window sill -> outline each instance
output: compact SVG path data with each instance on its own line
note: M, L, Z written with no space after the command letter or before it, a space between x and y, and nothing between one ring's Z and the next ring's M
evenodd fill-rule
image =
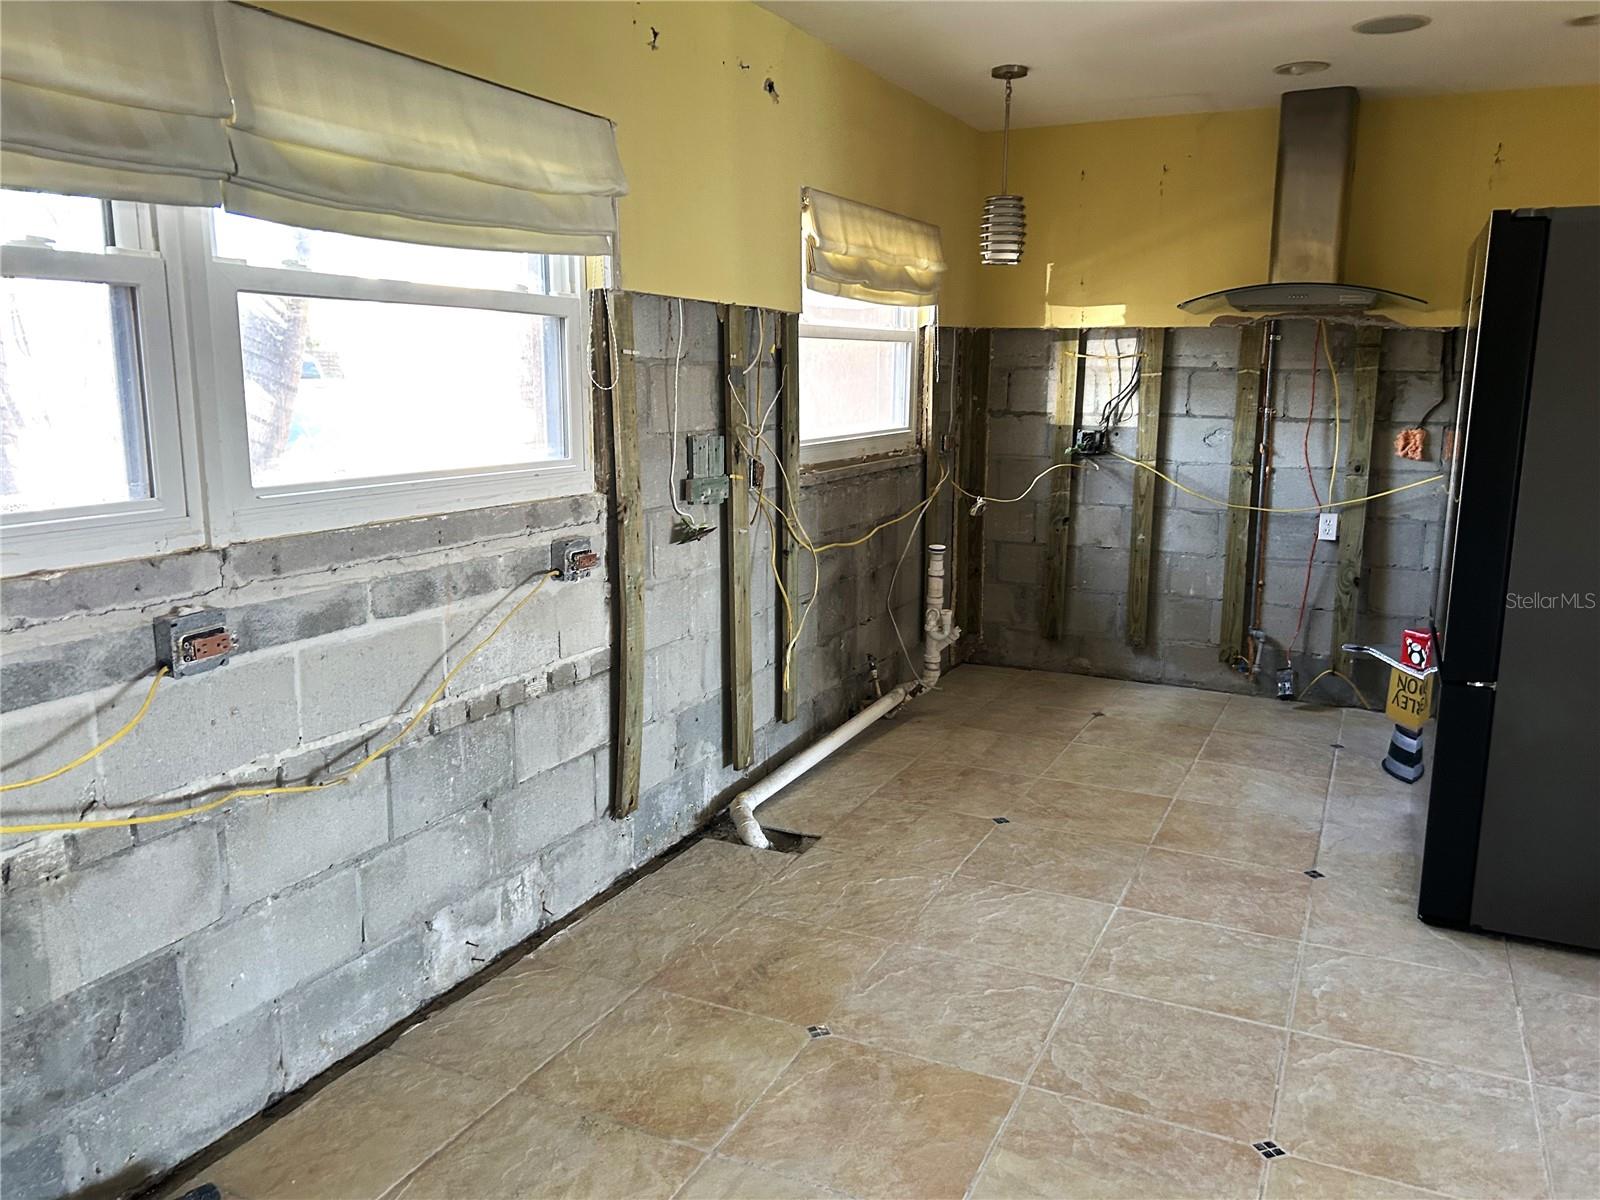
M904 449L861 458L803 464L801 472L801 488L824 486L922 466L924 462L922 447L909 447Z

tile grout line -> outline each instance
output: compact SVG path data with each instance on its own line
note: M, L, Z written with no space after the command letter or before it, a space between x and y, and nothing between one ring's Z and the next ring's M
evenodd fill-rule
M1065 993L1042 1042L1021 1082L1018 1092L1006 1114L1000 1122L963 1195L963 1200L970 1200L972 1191L987 1167L1027 1093L1031 1081L1047 1053L1065 1015L1067 1008L1080 984L1075 979ZM1118 910L1118 904L1113 906L1078 970L1080 974L1094 958ZM1132 882L1131 877L1119 897L1119 902Z
M1521 1039L1529 1086L1529 1095L1535 1131L1539 1147L1547 1194L1553 1197L1557 1195L1554 1185L1554 1173L1552 1168L1549 1141L1545 1133L1539 1102L1539 1083L1534 1066L1531 1045L1529 1041L1526 1018L1523 1007L1521 989L1516 982L1515 971L1511 969L1509 943L1505 943L1508 969L1512 976L1512 989L1519 1034Z
M1280 1054L1280 1060L1270 1113L1267 1138L1276 1142L1284 1089L1293 1042L1299 990L1304 970L1308 938L1316 899L1315 892L1317 880L1312 880L1307 893L1306 907L1296 954L1295 968L1292 979L1286 1023L1288 1027ZM1329 778L1324 790L1323 809L1318 828L1318 847L1312 861L1313 870L1321 856L1321 845L1339 751L1335 749L1330 757ZM1264 1168L1257 1196L1265 1198L1268 1171ZM1335 737L1342 742L1343 718L1341 715L1339 732Z

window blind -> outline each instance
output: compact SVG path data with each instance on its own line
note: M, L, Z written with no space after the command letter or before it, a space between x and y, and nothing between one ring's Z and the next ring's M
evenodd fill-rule
M612 254L617 230L616 199L627 191L612 124L606 120L239 4L5 1L5 34L0 44L0 180L5 186L156 203L226 206L230 211L303 227L397 240L470 248L580 254Z
M0 42L0 181L10 187L175 204L215 205L221 201L221 180L233 165L222 123L231 113L210 4L173 2L125 3L90 1L75 3L6 0Z
M807 285L815 291L877 303L899 305L930 305L936 302L945 266L939 227L814 189L805 189L802 208Z
M295 225L375 237L463 247L565 253L610 253L616 233L615 199L627 191L611 122L372 46L237 5L224 5L216 12L222 59L235 110L227 134L237 165L222 187L228 210Z

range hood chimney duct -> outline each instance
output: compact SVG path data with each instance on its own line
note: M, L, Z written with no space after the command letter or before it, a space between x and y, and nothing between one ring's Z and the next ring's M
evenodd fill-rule
M1353 171L1355 126L1359 97L1355 87L1331 87L1285 93L1281 99L1272 238L1267 283L1225 289L1183 302L1179 307L1191 313L1231 309L1249 313L1316 314L1364 312L1390 299L1422 305L1417 298L1377 288L1343 283L1343 256Z

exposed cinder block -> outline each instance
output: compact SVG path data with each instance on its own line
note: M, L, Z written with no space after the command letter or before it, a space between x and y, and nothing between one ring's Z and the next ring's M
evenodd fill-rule
M355 871L345 871L305 888L263 902L239 918L187 940L181 953L185 1008L192 1037L228 1023L272 999L358 955L362 941L361 907Z
M1041 457L1050 454L1053 428L1050 423L1033 417L1017 414L995 414L990 418L988 426L988 448L991 456Z
M187 1156L258 1111L285 1088L278 1062L278 1040L275 1016L264 1009L220 1029L80 1106L70 1119L80 1149L66 1182L71 1193L91 1194L109 1178L128 1190L179 1164Z
M474 807L439 822L378 852L360 867L362 897L366 915L366 941L378 943L399 935L450 901L471 892L487 880L492 859L490 815L483 807Z
M1131 523L1130 509L1121 507L1085 505L1075 506L1069 525L1069 535L1072 546L1095 546L1126 549Z
M1183 415L1205 419L1221 419L1231 422L1236 410L1237 398L1237 375L1233 369L1195 369L1187 372L1187 385L1181 410Z
M502 872L522 870L531 865L544 850L595 818L597 805L594 757L585 755L544 771L497 798L490 805L496 868Z
M91 749L98 741L94 704L84 697L72 697L5 714L0 747L4 778L11 780L43 774ZM5 797L0 809L9 821L52 820L78 817L104 793L96 768L78 770ZM107 733L115 731L116 725L107 727Z
M1052 372L1045 366L1029 366L997 372L991 378L989 398L990 411L1004 410L1014 414L1044 414L1052 411L1054 400L1052 393Z
M720 594L717 588L717 572L705 572L697 575L652 583L645 591L645 634L647 647L652 648L688 635L691 631L696 607L702 605L720 604Z
M1044 547L1038 544L1017 545L1013 544L998 545L997 566L998 578L1002 581L1029 584L1037 583L1041 580L1045 564Z
M1166 366L1170 368L1189 367L1234 369L1237 365L1240 331L1233 327L1207 327L1203 328L1180 328L1169 330L1166 351Z
M1404 623L1424 619L1430 610L1434 594L1434 575L1430 572L1389 568L1377 568L1365 571L1361 577L1360 606L1363 611L1395 617L1397 628ZM1398 642L1398 631L1392 640Z
M6 1072L6 1086L0 1093L0 1108L10 1129L35 1128L82 1100L111 1087L175 1051L184 1043L185 1027L176 959L170 954L153 958L127 971L102 978L67 995L26 1018L13 1022L0 1038Z
M716 805L706 802L707 764L703 761L679 772L670 779L643 793L637 810L632 819L635 861L644 862L675 844L708 820Z
M184 788L294 747L299 737L293 657L283 653L242 656L218 670L182 679L162 680L156 700L137 732L106 751L98 761L106 804L120 805ZM114 702L101 709L98 718L101 735L126 723L144 700L145 689L137 686L125 689Z
M29 1140L20 1134L14 1139L8 1139L0 1149L0 1178L5 1179L7 1200L56 1200L77 1190L73 1181L69 1183L68 1156L81 1159L76 1136L57 1125Z
M499 713L392 752L389 758L391 808L394 837L403 836L469 804L477 803L507 789L513 781L513 714Z
M1161 643L1175 642L1217 644L1220 637L1220 601L1207 598L1190 598L1158 593L1153 599L1153 627Z
M1232 420L1224 418L1178 416L1162 423L1163 470L1167 464L1214 463L1230 462L1232 441Z
M32 893L19 897L8 897L0 907L0 1015L0 1023L28 1013L48 1002L60 993L51 989L50 976L51 963L44 946L43 918L38 896Z
M354 780L326 792L283 794L244 800L230 807L223 824L223 845L229 904L241 908L381 846L389 834L387 771L396 756L371 765ZM285 783L299 782L299 778L285 775Z
M154 669L154 649L149 626L142 625L95 637L56 642L26 650L9 647L0 663L0 712L11 713L40 703L74 696L149 675ZM6 604L9 608L11 582L7 582Z
M519 783L559 764L588 753L609 740L611 724L611 690L609 677L596 677L530 701L514 710L516 774Z
M446 907L430 919L424 933L424 969L429 991L443 991L480 970L497 955L538 930L546 920L537 870L531 866L507 878L495 880L471 895Z
M539 597L518 612L493 640L476 652L450 683L449 695L475 697L509 680L539 678L560 657L556 588L566 586L552 582ZM447 644L445 661L451 669L476 649L509 611L512 601L503 595L486 602L467 603L444 614L444 634ZM469 720L480 714L469 713Z
M1055 343L1061 335L1052 330L1000 329L991 333L991 362L997 367L1007 369L1022 367L1047 367L1051 364Z
M441 678L444 653L444 629L437 614L364 626L358 635L314 643L299 649L298 660L301 683L301 717L303 736L309 740L347 731L416 706ZM222 671L201 678L221 678Z
M550 921L557 920L603 890L633 866L632 822L602 818L586 826L545 851L537 864L539 877L544 883L544 903Z
M1447 331L1420 329L1386 329L1383 334L1381 349L1381 365L1384 372L1427 371L1439 370L1444 361L1443 352L1448 335Z
M216 551L193 551L11 578L6 581L5 609L0 628L12 630L77 615L155 607L165 602L190 602L221 587L219 556Z
M398 572L371 583L372 616L379 618L399 617L499 590L502 586L501 567L497 558L485 557L454 561L426 569Z
M395 560L400 562L414 555L519 535L530 529L555 530L597 521L601 514L601 498L594 493L491 508L478 509L257 541L230 546L225 553L227 579L237 582L336 570L355 563Z
M300 641L354 627L366 622L368 613L368 589L359 583L258 602L229 610L226 616L239 639L240 650L244 653Z
M560 589L553 598L554 617L559 639L559 653L562 658L569 658L609 644L611 633L611 619L606 603L605 581L601 575L595 573L589 579L573 583L552 585Z
M412 1013L426 1000L423 931L415 928L393 940L368 950L364 955L285 995L280 1007L284 1088L293 1089Z
M94 981L215 921L222 911L222 882L215 823L200 822L74 872L40 890L46 948L52 959L52 976L59 967L62 981Z

